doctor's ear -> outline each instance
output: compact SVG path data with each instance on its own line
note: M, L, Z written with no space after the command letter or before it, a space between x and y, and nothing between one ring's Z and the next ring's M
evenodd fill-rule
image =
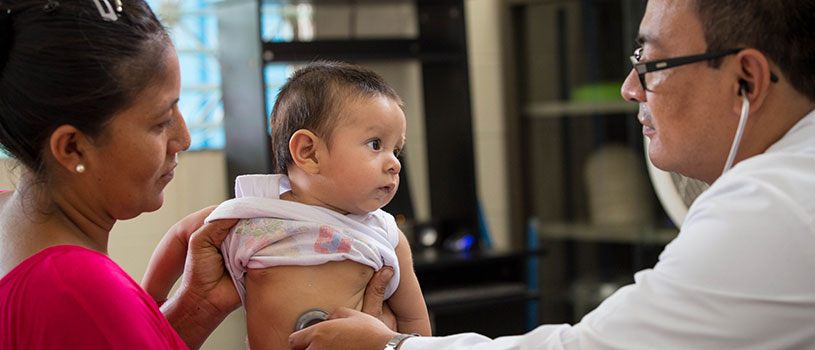
M289 150L292 156L293 161L298 167L311 174L315 174L319 173L319 162L318 153L322 152L323 142L319 137L309 130L304 129L300 129L293 134L289 142Z
M771 70L771 66L765 55L756 49L749 48L743 50L738 53L736 59L737 69L736 73L738 77L736 92L739 96L746 95L750 102L750 113L754 112L760 108L768 94L771 84L778 80L776 76ZM736 114L740 113L741 105L741 98L738 98L734 107Z

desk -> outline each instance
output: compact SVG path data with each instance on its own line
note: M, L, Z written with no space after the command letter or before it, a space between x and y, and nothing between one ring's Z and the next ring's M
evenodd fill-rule
M537 272L531 274L529 266L538 255L542 254L543 250L497 250L456 253L434 248L414 249L414 267L421 286L431 318L434 335L445 335L463 332L477 332L491 337L523 333L537 324L537 300L539 296L537 288Z

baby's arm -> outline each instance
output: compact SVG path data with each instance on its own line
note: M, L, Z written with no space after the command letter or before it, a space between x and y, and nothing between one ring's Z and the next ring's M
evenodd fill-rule
M400 280L396 291L387 302L389 306L395 314L397 322L397 330L401 333L417 333L424 336L431 336L431 329L428 312L426 306L419 283L414 270L411 252L409 244L404 234L400 230L399 241L396 250L400 271Z

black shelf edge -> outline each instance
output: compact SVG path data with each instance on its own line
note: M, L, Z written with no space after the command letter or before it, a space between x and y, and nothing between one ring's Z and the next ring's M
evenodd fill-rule
M417 248L413 247L413 255L414 269L417 273L422 272L432 272L437 270L485 263L494 264L509 261L528 258L539 257L546 254L546 248L524 249L516 249L456 252L452 252L437 248Z
M356 61L410 59L428 62L451 62L466 59L462 53L451 51L435 51L423 50L419 41L414 39L374 39L352 40L338 39L336 40L321 40L305 42L263 42L262 46L264 63L287 62L306 62L318 59L349 61Z
M383 3L387 4L418 3L432 3L436 2L444 4L445 3L455 3L455 0L260 0L261 4L293 5L305 4L318 5L343 5L350 6L354 5L379 4Z
M475 286L457 289L442 289L425 293L426 304L429 311L436 313L442 313L478 307L482 307L485 305L500 304L510 302L520 302L538 299L540 297L540 293L536 291L527 289L523 283L506 283L504 284L496 284L481 286Z

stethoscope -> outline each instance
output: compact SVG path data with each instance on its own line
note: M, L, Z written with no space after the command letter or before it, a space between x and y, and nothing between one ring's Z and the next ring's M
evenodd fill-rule
M746 82L747 81L742 80L739 82L740 86L740 95L742 96L743 102L738 126L735 137L733 142L724 168L722 174L730 170L732 166L740 143L742 138L750 107L750 103L747 94L749 87Z

